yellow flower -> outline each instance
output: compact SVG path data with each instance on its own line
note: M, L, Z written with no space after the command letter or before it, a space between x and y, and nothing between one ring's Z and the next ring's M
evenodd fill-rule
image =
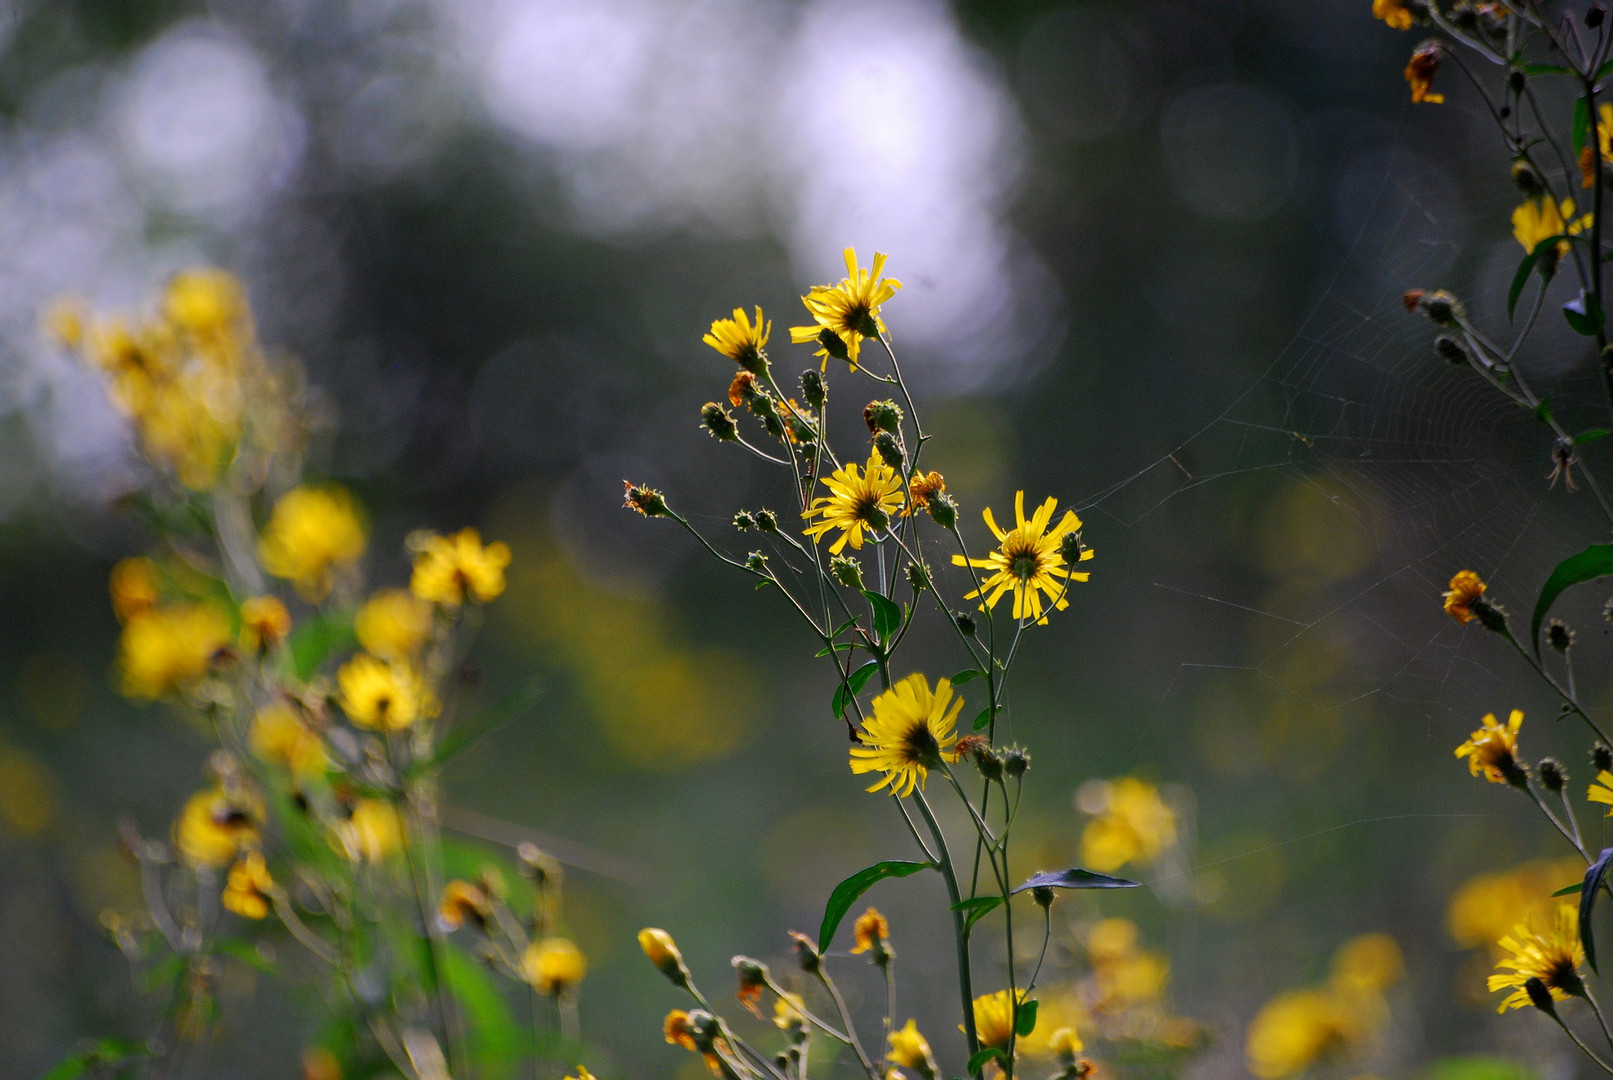
M267 573L292 581L300 594L311 601L322 600L330 590L334 570L359 560L367 545L367 531L350 496L344 489L304 487L293 489L278 500L258 544L259 559Z
M1087 867L1102 872L1112 871L1130 862L1151 860L1175 841L1177 833L1175 813L1160 797L1156 786L1133 777L1124 777L1096 786L1101 796L1097 813L1084 829L1081 840L1082 863Z
M928 769L942 765L942 755L951 751L957 739L953 727L964 700L954 696L950 682L944 678L939 680L932 695L926 676L915 672L875 697L871 704L871 713L857 737L861 744L850 749L850 766L853 773L884 772L883 778L866 790L873 792L889 785L892 794L903 798L925 783Z
M1444 103L1444 95L1432 92L1432 83L1440 64L1443 54L1443 48L1438 42L1428 41L1418 46L1414 51L1404 72L1404 76L1410 87L1413 103Z
M685 1010L674 1009L667 1014L663 1024L663 1030L666 1042L673 1045L678 1045L692 1052L696 1050L692 1027L689 1014Z
M456 608L469 596L480 602L487 602L499 596L505 589L505 569L510 561L510 549L501 541L484 546L476 529L466 528L448 537L428 533L416 542L416 554L410 588L419 600Z
M378 862L400 850L404 839L404 825L396 808L386 801L372 798L361 798L355 803L349 818L338 830L338 838L348 858L354 861Z
M120 622L126 622L131 618L155 607L159 598L157 565L149 558L137 556L123 559L113 566L109 580L109 589L114 614Z
M291 626L291 618L283 602L273 596L252 597L242 602L240 609L242 646L250 652L261 652L273 647L289 633Z
M1510 955L1497 963L1497 972L1488 977L1488 988L1491 992L1509 988L1514 991L1500 1004L1499 1012L1532 1004L1524 984L1531 978L1539 978L1557 1001L1582 994L1584 989L1577 969L1585 960L1577 923L1577 907L1570 902L1557 905L1552 925L1544 932L1537 932L1531 923L1520 924L1510 935L1501 939L1498 945Z
M774 1006L774 1023L777 1028L787 1031L794 1027L805 1025L804 1000L801 995L785 991L777 996Z
M880 280L887 256L876 251L871 272L860 269L854 249L849 247L842 252L849 276L833 286L814 286L802 300L816 324L791 329L792 343L817 343L821 346L816 355L824 356L823 369L831 355L847 360L852 371L857 371L861 344L864 339L880 337L886 330L879 313L880 307L903 286L895 279Z
M711 325L710 330L701 340L748 371L759 370L765 358L764 348L770 335L771 323L764 319L761 306L756 306L754 324L740 307L733 310L733 319L717 319Z
M1444 611L1459 622L1465 624L1472 621L1476 616L1473 610L1474 605L1487 590L1487 586L1475 571L1463 570L1455 574L1450 581L1448 591L1443 594Z
M1589 801L1613 806L1613 773L1601 770L1586 793ZM1613 809L1609 809L1608 815L1613 817Z
M915 1070L923 1077L933 1077L936 1073L936 1066L931 1048L923 1034L917 1029L915 1020L910 1018L905 1027L891 1031L889 1037L890 1048L886 1059L892 1064Z
M1303 1072L1323 1057L1341 1049L1355 1038L1355 1029L1347 1012L1333 995L1317 990L1300 990L1282 993L1264 1005L1250 1024L1246 1040L1246 1055L1249 1071L1260 1080L1282 1080Z
M523 955L523 972L528 982L542 995L561 997L572 990L582 981L587 969L586 958L580 949L568 939L557 937L547 937L529 944Z
M220 868L230 864L242 849L257 844L259 837L257 822L262 816L262 807L243 797L231 798L219 785L195 793L188 799L175 823L173 833L174 845L184 860L193 867Z
M1413 13L1405 7L1404 0L1373 0L1372 13L1374 17L1383 21L1391 28L1402 31L1410 29L1413 24Z
M1062 1026L1052 1033L1049 1040L1049 1049L1054 1055L1072 1059L1084 1049L1084 1045L1077 1032L1072 1026Z
M343 665L337 672L340 705L353 724L360 727L386 731L399 731L409 728L421 718L435 716L439 709L439 703L416 669L405 663L391 662L361 652Z
M133 698L150 700L184 689L207 673L216 655L228 646L230 639L228 622L216 609L207 605L174 604L142 611L132 616L123 628L119 646L119 665L122 693Z
M647 958L676 985L684 985L688 980L688 971L679 950L670 934L660 928L643 928L638 935L638 941Z
M328 769L329 761L322 738L304 720L294 707L283 701L275 701L257 710L249 726L248 737L253 752L262 761L285 769L295 777L308 778L321 775Z
M820 518L803 532L816 540L832 529L842 529L842 534L830 547L831 554L839 554L849 541L853 549L861 550L865 530L872 535L888 528L892 515L901 507L903 499L901 478L877 454L871 454L861 473L855 462L834 471L824 482L832 494L816 498L802 515L804 519Z
M431 608L405 589L392 588L377 591L360 608L354 617L354 631L363 648L374 655L390 659L405 659L415 655L430 635L432 624Z
M1499 724L1493 714L1486 714L1481 728L1473 732L1469 739L1455 750L1455 756L1468 759L1471 775L1482 776L1491 782L1518 785L1526 780L1527 772L1518 759L1518 733L1525 714L1520 710L1513 709L1505 725Z
M1154 1004L1162 998L1169 981L1169 964L1162 956L1138 948L1139 932L1135 923L1123 918L1107 918L1096 923L1088 933L1086 943L1097 991L1094 1009L1103 1012L1118 1012L1137 1006Z
M1382 933L1368 933L1348 940L1336 953L1333 960L1330 984L1335 990L1347 993L1380 993L1399 981L1404 971L1402 952L1392 936Z
M1553 892L1583 878L1584 861L1572 858L1564 860L1539 860L1526 863L1504 872L1478 875L1463 884L1452 899L1447 912L1447 925L1452 938L1463 948L1485 947L1495 949L1498 941L1514 927L1554 908ZM1613 801L1613 790L1607 797Z
M164 298L164 314L173 325L194 334L208 336L235 332L249 313L240 281L222 270L209 268L178 273L169 281Z
M1006 1050L1014 1031L1016 1007L1011 1002L1008 989L977 997L973 1003L973 1012L977 1036L982 1046ZM1025 990L1017 990L1013 1001L1022 1006L1026 999Z
M490 901L486 891L474 884L456 878L445 885L438 907L438 918L441 925L449 931L458 930L467 920L482 925L492 913Z
M265 918L268 912L273 881L267 870L263 856L255 851L247 851L230 869L222 896L222 904L228 910L245 918L257 920Z
M597 1080L587 1068L579 1064L576 1068L576 1077L568 1076L563 1080Z
M1539 198L1526 200L1517 206L1511 218L1515 238L1527 253L1532 253L1540 243L1554 236L1579 234L1589 227L1591 214L1575 219L1575 205L1572 199L1563 199L1559 205L1549 197L1543 196ZM1564 239L1553 248L1559 258L1569 251L1569 242Z
M886 917L871 905L854 923L855 946L850 950L853 955L872 951L877 956L883 953L889 955L889 925Z
M989 507L983 511L983 518L1001 545L984 559L967 559L962 555L952 556L953 565L968 565L993 571L975 592L968 593L964 599L983 597L981 609L993 608L1006 592L1014 592L1013 616L1016 620L1031 618L1045 625L1043 592L1054 609L1063 610L1069 605L1065 595L1069 582L1061 583L1058 578L1084 582L1091 576L1085 572L1068 570L1063 548L1066 536L1078 537L1082 520L1071 510L1049 531L1058 500L1048 497L1028 521L1024 516L1022 492L1016 492L1015 505L1017 523L1014 529L1005 533L997 524ZM1079 562L1092 558L1095 552L1077 543Z

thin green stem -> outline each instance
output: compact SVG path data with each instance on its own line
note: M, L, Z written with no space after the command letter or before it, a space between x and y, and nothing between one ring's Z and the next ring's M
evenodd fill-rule
M974 1017L968 934L965 928L965 915L958 907L962 900L951 856L943 833L922 792L915 792L916 801L924 818L934 837L939 855L939 867L946 884L954 923L954 933L959 975L959 987L964 1031L968 1058L972 1060L980 1048ZM981 1075L978 1069L972 1074L978 1079Z

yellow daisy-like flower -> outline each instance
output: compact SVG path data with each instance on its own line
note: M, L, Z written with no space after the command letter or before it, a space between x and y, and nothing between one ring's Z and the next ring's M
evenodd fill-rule
M1412 12L1406 7L1403 0L1373 0L1372 13L1374 17L1383 21L1391 28L1403 31L1408 30L1412 27L1414 19Z
M888 953L889 924L885 916L871 905L856 921L854 925L855 946L850 950L854 955L867 952Z
M582 951L570 940L558 937L546 937L530 944L524 952L522 964L524 977L541 995L557 997L564 995L579 985L587 971L587 961Z
M1282 1080L1300 1074L1322 1058L1346 1046L1355 1037L1355 1028L1348 1014L1334 995L1322 991L1306 989L1283 993L1265 1004L1250 1023L1246 1038L1246 1060L1250 1072L1260 1080Z
M839 554L848 542L855 551L862 547L865 531L871 535L889 527L892 515L900 509L904 498L901 477L876 454L872 454L861 471L855 462L834 471L824 482L832 494L816 498L802 515L804 519L820 518L804 530L804 534L816 540L832 529L839 529L843 532L830 547L831 554Z
M872 699L871 714L858 734L861 744L850 749L850 766L853 773L883 772L883 778L866 790L872 792L888 786L892 794L903 798L925 784L928 769L942 765L943 755L951 751L957 740L953 726L964 700L954 695L949 679L939 679L932 694L926 676L915 672Z
M1468 759L1471 775L1483 777L1492 783L1507 783L1517 785L1526 779L1527 772L1518 759L1518 733L1525 714L1515 708L1504 725L1497 722L1494 714L1487 714L1480 729L1473 732L1469 739L1455 749L1455 756Z
M1535 860L1504 871L1478 875L1464 883L1451 900L1447 912L1447 927L1454 941L1463 948L1496 948L1497 942L1518 924L1554 909L1556 902L1550 896L1560 888L1582 879L1585 867L1581 859L1576 857L1562 860ZM1591 800L1613 803L1613 775L1598 779L1604 787L1591 786ZM1595 794L1599 789L1605 793L1601 799Z
M1570 902L1557 905L1552 925L1544 932L1536 931L1530 923L1522 924L1498 943L1510 955L1497 963L1497 972L1488 977L1489 991L1508 989L1514 990L1498 1007L1499 1012L1532 1005L1525 984L1530 978L1539 978L1557 1001L1583 994L1583 984L1576 970L1586 961L1577 923L1577 907Z
M1532 253L1540 243L1554 236L1579 234L1591 225L1591 214L1575 219L1575 203L1570 199L1563 199L1560 204L1545 196L1539 198L1526 200L1515 209L1511 219L1515 238L1527 253ZM1570 246L1568 241L1562 240L1554 248L1558 257L1566 255Z
M835 356L847 360L852 371L857 371L861 341L878 337L886 331L879 313L881 305L892 297L902 286L900 281L880 278L888 256L876 251L871 271L865 271L860 268L854 249L849 247L842 252L849 275L837 284L829 286L814 286L802 300L816 324L791 328L792 343L817 343L821 346L816 354L824 357L822 368L826 368L828 357Z
M1335 952L1329 984L1336 990L1346 993L1381 993L1397 983L1404 975L1404 963L1402 951L1393 937L1384 933L1367 933L1350 939Z
M256 653L270 649L287 635L291 628L291 617L283 602L273 595L247 598L240 606L241 632L242 645L250 652Z
M764 348L770 335L771 323L763 317L762 307L755 307L755 320L753 324L742 308L735 308L732 319L716 319L711 325L710 330L701 340L748 371L759 370L765 359Z
M977 1037L983 1047L993 1047L1006 1051L1014 1030L1016 1008L1011 1001L1009 991L1003 990L990 994L982 995L973 1001L973 1011ZM1026 999L1025 990L1018 990L1015 995L1018 1004L1023 1005Z
M378 862L401 850L404 839L404 824L397 808L384 800L372 798L360 798L354 805L348 821L339 827L337 839L348 858L356 862Z
M993 608L1006 592L1014 592L1013 616L1016 620L1031 618L1044 625L1047 621L1042 593L1055 610L1066 609L1068 580L1087 582L1090 573L1070 570L1062 550L1066 536L1078 534L1083 522L1069 509L1057 525L1049 529L1058 500L1049 496L1028 521L1023 512L1023 491L1015 494L1016 528L1006 532L999 527L990 508L983 509L984 520L1001 545L984 559L966 559L962 554L951 557L955 566L967 565L992 571L977 591L966 594L965 599L982 598L981 609ZM1085 562L1094 556L1092 549L1080 546L1077 561Z
M505 589L505 569L510 563L510 549L504 542L495 542L484 546L476 528L466 528L450 536L428 534L418 541L410 586L411 591L419 600L456 608L469 598L485 603L499 596Z
M903 1028L892 1030L889 1036L890 1049L886 1059L892 1064L911 1069L919 1073L921 1077L929 1078L936 1075L936 1066L931 1048L923 1034L917 1029L915 1020L910 1018Z
M122 559L113 567L109 579L109 589L113 611L119 622L124 622L155 607L160 597L157 566L151 559L141 556Z
M354 618L354 632L363 648L374 655L390 659L404 659L415 655L429 636L432 628L432 612L430 606L405 589L391 588L377 591L360 608Z
M263 856L255 851L248 851L231 867L221 899L226 909L245 918L259 920L267 916L274 883L268 871Z
M367 531L349 494L341 488L298 487L282 496L271 512L269 521L258 543L259 560L269 574L292 581L300 595L311 601L322 600L329 592L334 571L361 558L367 545Z
M259 839L257 822L262 816L262 807L247 804L245 799L230 797L219 785L195 793L188 799L175 823L173 833L174 845L184 860L193 867L218 869L230 864L242 849L256 844Z
M141 611L129 618L120 635L118 663L122 692L130 698L152 700L186 688L207 674L215 657L230 644L229 626L222 614L210 605L173 604Z
M1604 804L1613 807L1613 773L1604 770L1599 772L1587 792L1588 801ZM1613 808L1608 811L1609 816L1613 816Z
M303 719L297 710L284 701L276 701L262 707L254 715L248 730L248 741L255 755L262 761L285 769L298 779L320 776L328 769L329 761L323 740Z
M1101 792L1095 815L1082 832L1081 845L1083 865L1100 872L1111 872L1127 863L1150 861L1176 840L1176 814L1161 798L1156 786L1133 777L1123 777L1109 782L1095 782L1093 786ZM1086 793L1083 789L1083 805L1087 807Z
M1456 573L1451 579L1447 590L1443 595L1443 607L1445 612L1460 623L1466 624L1476 618L1473 608L1476 601L1480 599L1487 589L1487 585L1475 571L1463 570Z
M440 705L416 669L406 663L392 662L361 652L343 665L337 673L340 706L351 721L358 727L387 731L406 730L423 717L436 716Z

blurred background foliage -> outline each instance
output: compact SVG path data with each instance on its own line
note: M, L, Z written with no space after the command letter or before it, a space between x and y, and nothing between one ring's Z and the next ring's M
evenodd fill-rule
M731 370L698 341L712 317L757 302L788 326L806 285L838 277L841 246L886 250L906 288L885 312L936 436L930 453L977 531L979 507L1050 492L1080 508L1098 558L1070 610L1030 641L1011 704L1010 733L1033 748L1024 871L1075 862L1083 781L1132 773L1167 783L1190 828L1178 865L1133 869L1152 887L1100 902L1172 956L1177 1006L1218 1033L1197 1074L1243 1076L1242 1027L1273 992L1321 979L1340 941L1385 930L1406 950L1409 981L1372 1069L1404 1077L1455 1051L1503 1052L1555 1076L1573 1069L1533 1015L1495 1024L1472 962L1446 931L1447 900L1466 878L1557 851L1521 808L1466 780L1450 752L1487 710L1533 709L1526 749L1551 749L1550 702L1437 604L1445 578L1471 563L1517 608L1584 527L1583 498L1546 490L1547 446L1534 428L1441 367L1397 297L1412 285L1497 295L1515 266L1504 156L1451 72L1448 106L1411 109L1399 71L1414 41L1372 20L1366 0L984 0L866 4L819 0L0 0L0 1048L0 1078L34 1076L88 1033L143 1031L144 1007L96 922L103 908L137 903L135 873L114 848L120 814L158 833L199 778L206 739L113 693L106 571L139 540L117 497L132 485L129 437L90 373L44 340L38 313L63 293L133 309L176 269L213 262L246 279L265 342L299 355L320 392L318 471L358 492L375 522L376 582L402 579L405 532L470 524L513 547L509 594L492 611L478 651L487 685L502 689L544 672L549 690L536 715L493 733L450 771L451 824L495 842L534 837L570 865L568 921L592 960L580 1007L604 1076L700 1068L660 1040L667 992L631 942L639 925L667 926L707 983L723 985L731 952L780 957L786 928L813 929L831 884L872 859L904 854L904 835L852 779L809 642L740 579L702 561L690 540L620 510L622 476L657 485L703 529L719 532L736 505L787 504L788 491L696 430L698 405L721 396ZM294 1071L311 1004L236 972L216 1075L276 1076ZM949 969L943 928L913 879L881 887L912 997L898 1007L939 1033L947 990L912 975ZM1542 377L1561 413L1596 402L1568 334L1541 334ZM1591 597L1570 614L1588 650L1605 646L1605 625ZM964 666L932 622L933 676ZM1506 1073L1482 1061L1442 1065L1441 1079ZM808 358L774 341L786 374Z

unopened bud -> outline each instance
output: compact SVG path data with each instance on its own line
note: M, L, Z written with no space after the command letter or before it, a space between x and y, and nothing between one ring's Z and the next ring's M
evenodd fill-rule
M658 928L645 928L638 933L638 941L647 958L677 987L688 987L689 973L679 950L670 934Z
M819 332L816 340L818 345L824 349L829 355L837 359L849 361L849 352L843 340L832 330L826 327Z
M746 510L742 510L735 514L733 524L740 531L748 531L757 527L757 521L756 516L751 512Z
M821 956L815 944L805 935L792 930L789 935L793 942L798 962L803 972L810 974L816 974L821 968Z
M1007 776L1017 779L1023 776L1028 769L1030 762L1030 756L1028 752L1018 747L1013 747L1004 752L1004 770Z
M935 492L928 497L927 509L932 521L943 528L950 529L955 526L957 519L957 505L955 500L948 494L944 492Z
M1435 340L1434 344L1436 353L1443 359L1454 365L1466 365L1470 359L1467 349L1458 339L1448 335L1440 335Z
M905 461L905 454L896 436L888 432L882 431L873 438L873 447L883 461L894 470L901 471Z
M800 382L804 400L811 409L821 409L826 402L827 392L826 382L820 371L812 369L807 369L801 373Z
M778 523L777 516L770 510L764 508L755 512L755 521L758 529L763 533L774 534L778 533Z
M1066 564L1072 565L1080 561L1086 550L1080 532L1066 533L1061 539L1059 552Z
M746 568L757 573L767 573L768 556L760 551L752 551L747 556L745 562Z
M1560 793L1566 785L1567 776L1561 763L1555 759L1549 757L1541 760L1537 767L1537 775L1543 787L1552 794Z
M1531 977L1526 980L1524 988L1532 1005L1541 1011L1554 1016L1556 1011L1555 1003L1549 990L1539 977Z
M1588 28L1595 29L1602 24L1606 15L1606 7L1600 3L1595 3L1587 11L1584 18L1584 23Z
M624 508L634 510L647 517L671 516L671 513L660 491L644 485L636 485L629 481L624 480L625 494Z
M892 433L898 433L904 416L901 408L893 400L871 401L865 408L863 415L870 432L876 434L882 431Z
M1511 174L1514 183L1525 197L1531 199L1539 198L1546 190L1540 174L1528 160L1519 157L1512 165Z
M1472 602L1471 608L1474 614L1485 628L1493 632L1501 633L1507 631L1507 613L1503 607L1480 596Z
M968 612L956 612L953 617L955 624L964 635L972 637L976 634L977 624L973 614Z
M1045 909L1050 908L1055 898L1055 890L1050 886L1035 886L1032 891L1033 898L1037 905Z
M863 581L859 564L856 559L846 556L836 556L831 559L830 572L834 579L844 586L859 591L863 589Z
M921 561L907 564L906 571L907 579L910 585L916 592L920 592L929 587L931 578L928 566Z
M701 423L708 433L720 441L736 441L738 437L737 425L732 416L717 402L708 402L701 408Z
M1593 747L1591 754L1593 766L1597 772L1613 771L1613 748L1608 747L1605 743L1597 742Z
M1548 643L1552 648L1560 653L1566 653L1573 644L1574 633L1565 623L1558 619L1552 619L1548 624L1546 635Z

